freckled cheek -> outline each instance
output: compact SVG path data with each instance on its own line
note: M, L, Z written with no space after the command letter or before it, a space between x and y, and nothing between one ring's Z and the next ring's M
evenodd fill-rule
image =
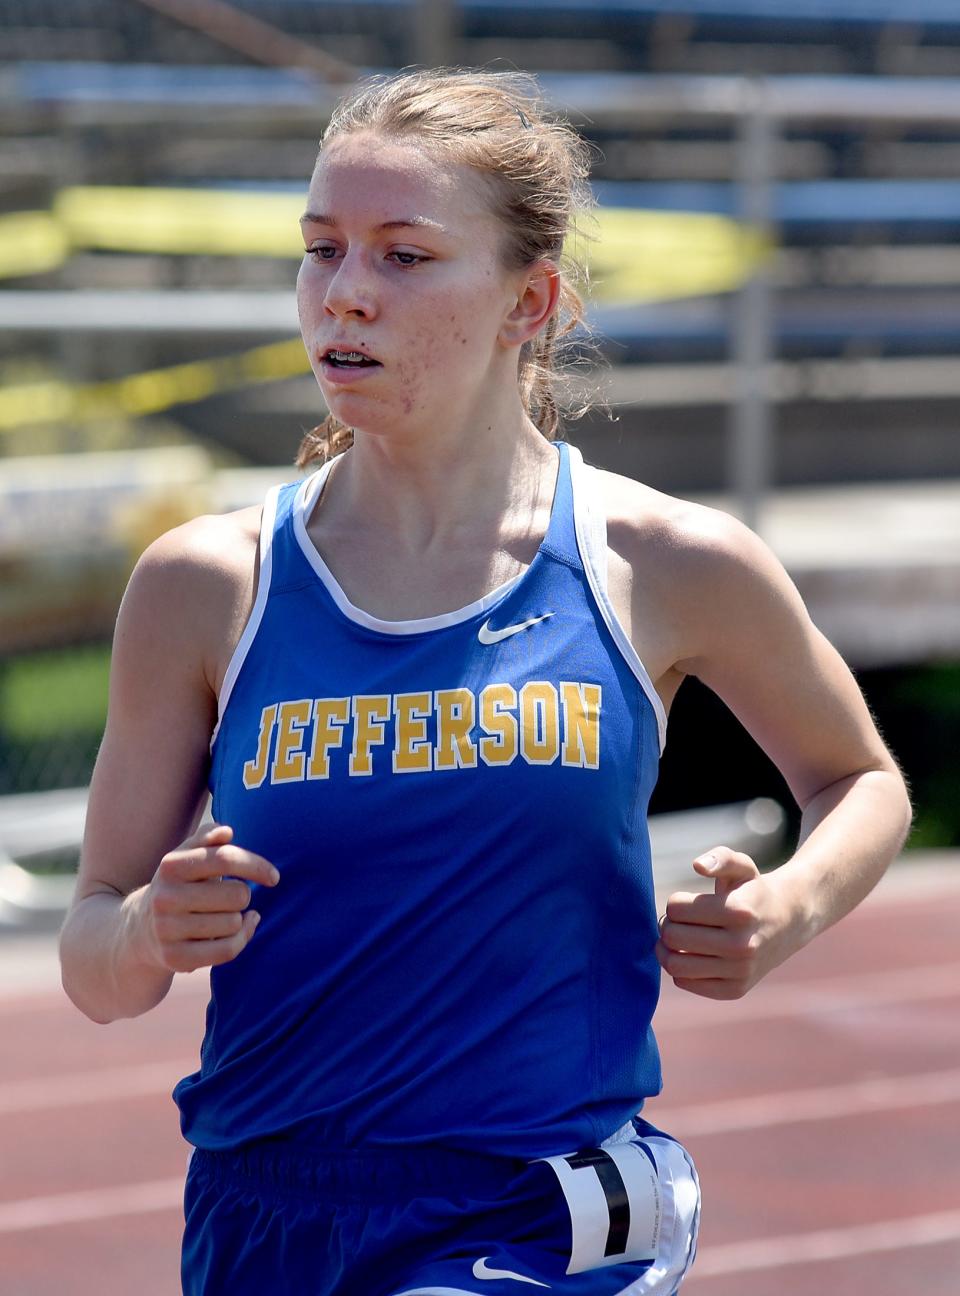
M411 349L399 371L398 376L405 391L417 401L425 388L431 390L450 381L451 361L462 363L461 357L462 347L459 341L454 341L451 334L439 337L434 331L415 336Z
M309 270L308 262L302 262L297 276L296 285L296 294L298 309L302 315L309 302L310 295Z
M315 329L316 312L312 309L308 296L298 291L297 296L297 309L301 335L305 343L309 346L311 332Z
M470 330L469 323L469 316L456 310L448 316L448 328L446 332L446 340L454 351L458 350L467 345Z
M402 409L405 414L410 414L419 402L422 388L425 366L423 359L418 356L408 358L398 364L397 369L397 395Z
M306 262L302 262L296 284L296 297L298 313L302 330L314 326L322 318L326 287L325 280L317 275L317 268Z
M311 285L308 277L302 269L298 278L296 298L301 337L312 371L319 382L322 378L322 367L315 350L323 320L322 295L315 284Z
M468 357L479 353L481 343L477 333L476 322L456 314L449 317L449 324L442 334L435 338L434 349L434 358L436 363L446 365L451 364L459 368L464 365Z

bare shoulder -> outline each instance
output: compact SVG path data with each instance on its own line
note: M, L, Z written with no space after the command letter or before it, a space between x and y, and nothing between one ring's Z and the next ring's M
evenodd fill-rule
M607 515L608 543L611 550L649 579L687 595L697 586L715 587L719 583L757 580L779 586L790 581L776 556L756 533L725 511L663 493L644 484L613 473L599 473Z
M197 518L160 536L141 555L124 595L114 637L107 722L92 780L78 881L77 898L104 890L123 895L150 881L163 853L182 841L196 827L206 796L210 738L215 724L220 681L253 603L260 507L223 515Z
M713 569L718 563L755 560L766 548L760 539L737 519L724 511L664 493L633 479L602 470L598 472L607 514L608 540L611 548L628 560L642 560L652 549L660 560L670 554L677 563L693 569L702 565Z
M257 506L225 514L200 516L159 536L142 554L131 577L123 601L117 630L120 648L126 635L140 643L153 643L159 651L175 639L182 662L196 662L210 686L216 692L222 672L250 612L256 585L258 544L261 508Z
M137 568L153 573L170 572L173 568L181 575L202 574L227 578L243 569L257 549L261 511L260 505L224 514L199 516L166 532L150 544L141 556Z
M724 511L669 495L617 474L600 472L600 482L607 515L608 545L611 552L611 580L629 586L636 626L652 619L661 629L665 657L660 660L687 673L716 645L718 634L729 639L732 611L758 626L772 619L788 622L801 631L808 625L807 612L791 579L764 541L736 518Z
M821 789L855 771L894 768L853 677L843 659L813 623L792 580L764 541L737 519L721 511L670 497L622 477L604 473L600 481L608 516L608 541L612 557L610 578L629 581L632 622L639 640L649 631L668 685L685 675L695 675L722 698L781 770L801 807Z

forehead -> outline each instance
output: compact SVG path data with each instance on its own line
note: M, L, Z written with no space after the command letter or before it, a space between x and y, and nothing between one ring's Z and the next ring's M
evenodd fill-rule
M438 157L415 141L395 140L366 131L336 136L322 147L309 187L309 210L333 215L337 221L377 224L382 221L418 217L439 223L451 234L462 232L466 226L475 235L483 226L496 227L482 177L471 167Z

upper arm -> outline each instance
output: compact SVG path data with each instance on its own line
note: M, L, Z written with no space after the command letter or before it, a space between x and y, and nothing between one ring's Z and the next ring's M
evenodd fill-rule
M675 608L676 623L682 627L682 647L675 665L685 673L695 675L722 698L781 771L801 807L825 787L858 772L896 767L878 732L855 679L841 657L814 624L790 578L766 544L729 515L697 509L675 553L683 578L673 586L683 605Z
M225 544L231 525L226 519L200 519L163 536L146 551L133 573L122 602L114 638L107 723L91 784L76 900L102 890L126 895L151 880L163 855L191 833L199 821L205 803L210 740L217 712L216 684L222 656L239 632L238 619L243 604L249 605L253 554L238 545L235 525L232 550Z

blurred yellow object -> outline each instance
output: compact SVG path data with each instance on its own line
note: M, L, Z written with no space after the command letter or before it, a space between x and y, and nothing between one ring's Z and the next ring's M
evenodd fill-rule
M729 292L736 289L772 254L772 240L761 231L720 216L698 213L646 211L611 207L598 211L599 237L588 253L592 299L609 305Z
M308 372L310 366L300 338L265 345L228 356L186 363L137 373L111 382L73 384L55 380L11 386L0 392L0 432L15 427L53 422L94 422L114 415L140 416L263 382L275 381Z
M53 211L74 246L106 250L171 254L246 255L287 258L303 256L303 243L297 222L303 210L303 196L250 191L80 186L63 189L55 199Z
M593 299L614 305L730 291L738 287L771 252L771 244L760 232L720 217L686 213L656 213L614 208L597 212L598 234L588 248ZM300 201L282 197L165 190L77 189L65 190L56 204L75 242L97 240L96 247L119 246L122 238L125 249L288 255L302 247L295 227ZM258 383L279 380L310 371L301 340L294 338L231 355L154 369L108 382L76 384L52 380L9 386L0 393L0 430L59 422L91 422L119 414L137 417ZM40 254L54 255L54 238L43 244L41 222L53 223L40 213L22 219L37 222L32 234L27 223L23 262L39 269Z
M76 186L63 189L55 199L52 215L29 213L2 219L25 222L20 236L0 225L8 245L0 253L0 277L56 269L74 248L173 255L209 255L299 258L304 254L298 224L304 199L299 195L224 190ZM596 302L620 304L730 291L738 287L772 251L768 235L722 216L610 207L596 210L597 237L585 248ZM25 255L21 256L16 240L23 239Z
M115 554L120 550L132 560L159 532L210 508L214 464L202 447L187 445L127 451L35 456L0 459L0 561L7 562L16 557L40 558L45 554ZM155 525L150 519L155 516L162 520Z
M0 652L11 653L96 635L110 636L127 577L141 551L160 533L214 507L214 466L209 456L198 446L172 446L130 451L0 458L0 562L4 575L0 585Z
M56 217L43 211L9 213L0 217L0 278L44 273L57 268L67 259L70 249L66 232Z
M118 507L112 520L117 537L122 539L130 568L151 542L167 531L203 513L211 511L210 503L212 475L212 469L203 480L185 484L167 483L166 489L155 491L152 496L128 501L125 507Z

